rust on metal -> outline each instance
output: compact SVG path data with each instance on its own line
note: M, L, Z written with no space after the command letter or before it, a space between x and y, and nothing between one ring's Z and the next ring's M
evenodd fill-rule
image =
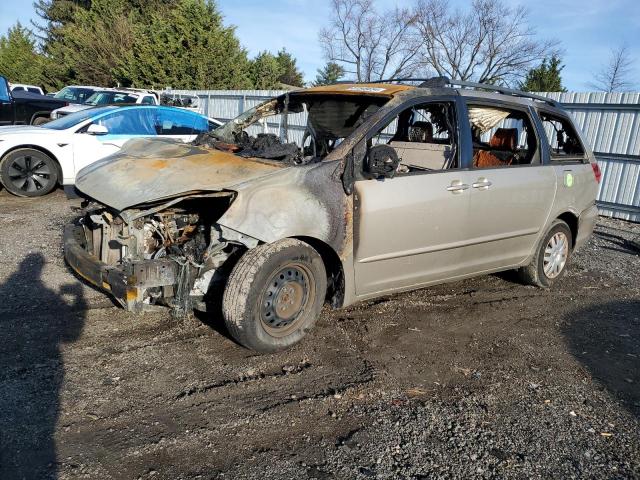
M160 200L189 192L218 191L283 169L285 166L277 162L239 157L227 152L167 141L151 140L139 140L116 155L109 157L109 161L92 165L89 170L83 170L76 180L77 188L92 198L119 211L139 204Z
M360 83L356 84L343 83L324 86L312 87L304 90L304 94L330 94L353 95L372 95L377 96L392 97L398 93L415 89L416 88L408 85L376 83Z

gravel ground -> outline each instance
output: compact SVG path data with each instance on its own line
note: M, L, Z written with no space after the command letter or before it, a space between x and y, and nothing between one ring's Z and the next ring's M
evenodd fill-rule
M176 322L165 312L132 316L113 305L109 298L72 276L62 260L60 243L63 224L74 215L74 205L59 192L38 200L17 199L2 191L0 195L0 366L0 479L28 478L165 479L260 478L264 479L579 478L640 478L640 254L630 241L640 234L640 225L601 218L592 241L574 255L568 276L551 291L520 285L508 274L488 276L380 299L337 311L325 310L310 338L287 352L259 357L228 340L217 318Z

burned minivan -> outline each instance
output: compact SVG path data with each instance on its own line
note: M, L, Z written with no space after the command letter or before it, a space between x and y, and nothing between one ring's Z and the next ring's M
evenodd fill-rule
M516 269L524 281L546 288L562 277L571 253L590 236L597 214L595 199L601 171L568 113L552 100L505 89L438 78L414 86L407 83L340 84L292 91L258 105L188 145L164 140L132 140L119 152L81 170L75 186L87 199L84 214L65 229L65 258L82 278L109 292L125 308L134 312L165 306L184 316L194 309L222 316L230 334L241 344L262 353L276 351L294 345L313 327L325 302L335 309L374 297L503 270Z

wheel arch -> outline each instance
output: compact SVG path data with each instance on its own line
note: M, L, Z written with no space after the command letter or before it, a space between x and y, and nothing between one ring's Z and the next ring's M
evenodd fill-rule
M572 250L575 246L577 237L578 236L579 220L577 215L570 211L567 211L562 213L555 218L558 220L562 220L568 225L572 235L572 242L571 246Z
M296 239L308 244L318 252L323 261L327 275L327 292L326 299L333 308L338 308L343 304L345 292L345 280L343 264L337 252L327 243L315 237L301 235L297 236L287 237Z
M46 118L50 118L51 111L38 111L34 113L33 113L30 120L29 125L32 125L36 118L42 117Z
M53 154L47 149L43 147L36 145L27 144L23 144L12 147L4 152L0 160L0 164L6 157L6 156L15 151L21 149L31 149L39 151L45 154L51 158L55 163L57 170L58 175L58 179L57 184L62 186L63 178L63 173L61 165L57 157Z

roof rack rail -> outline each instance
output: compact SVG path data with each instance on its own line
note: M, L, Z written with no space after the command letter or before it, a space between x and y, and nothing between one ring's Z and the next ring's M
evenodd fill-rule
M450 84L450 80L446 77L431 77L429 78L391 78L387 79L375 80L368 82L362 82L365 83L388 83L395 82L399 83L408 82L423 82L419 85L424 88L429 87L445 87Z
M535 94L505 87L487 84L457 80L453 80L448 83L453 86L457 85L466 88L471 88L479 90L493 91L509 95L537 100L554 106L559 106L558 102L550 98Z
M438 77L424 78L393 78L368 82L369 83L389 83L394 82L398 83L409 82L421 82L417 87L426 88L440 88L460 86L460 87L480 90L491 91L523 98L528 98L546 103L553 106L560 106L559 102L547 97L500 86L459 80L452 80L443 76Z

